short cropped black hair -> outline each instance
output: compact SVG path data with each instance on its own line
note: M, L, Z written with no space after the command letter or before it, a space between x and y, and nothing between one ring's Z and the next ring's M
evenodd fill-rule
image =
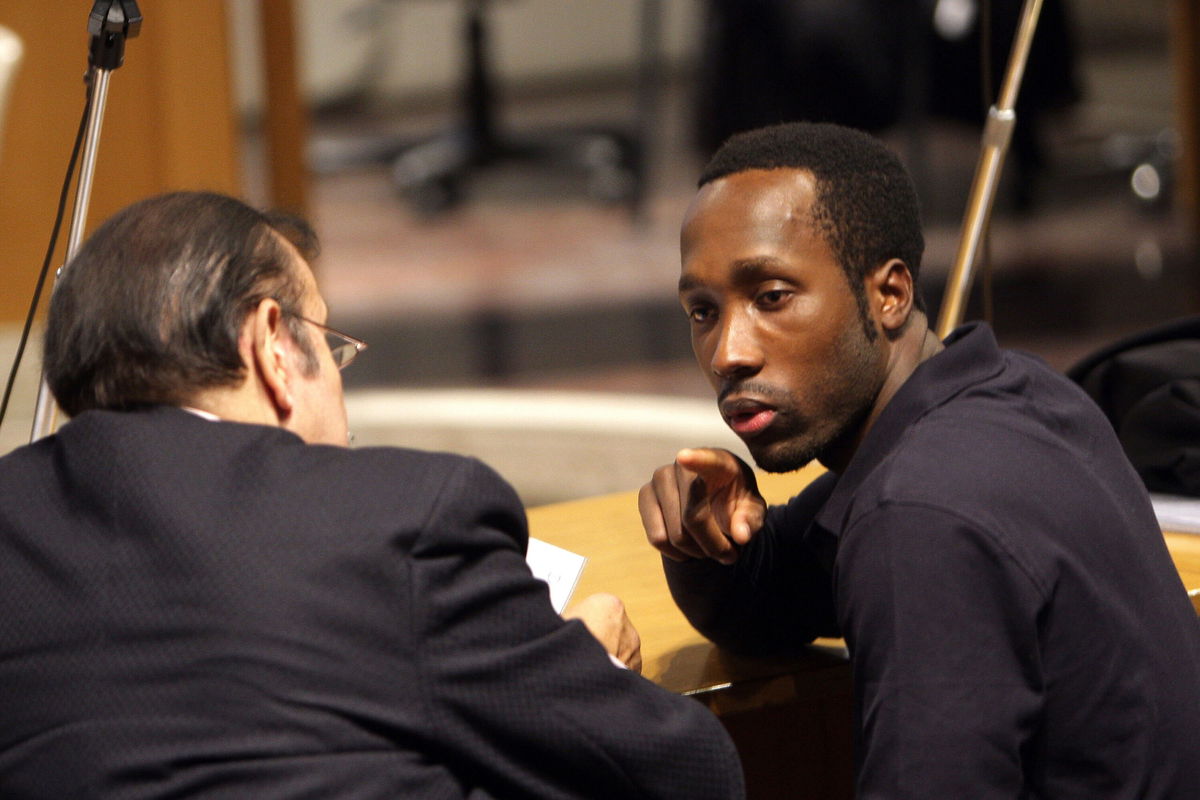
M700 175L700 186L737 172L788 168L810 171L816 181L817 195L813 211L817 228L825 232L827 241L849 281L865 317L864 279L871 271L894 257L905 262L916 284L924 248L920 208L915 186L900 160L881 141L861 131L834 124L801 122L781 124L734 134L717 150ZM920 294L914 290L917 309L925 310Z
M310 226L298 218L260 212L235 199L205 192L178 192L148 198L122 210L95 231L65 268L52 296L44 341L43 368L47 382L60 407L71 417L89 409L127 409L150 404L184 405L202 389L236 384L245 374L237 343L246 316L266 297L277 298L288 317L286 323L306 360L304 369L315 370L318 363L297 317L304 290L294 266L294 258L281 239L291 242L307 260L315 256L318 242Z

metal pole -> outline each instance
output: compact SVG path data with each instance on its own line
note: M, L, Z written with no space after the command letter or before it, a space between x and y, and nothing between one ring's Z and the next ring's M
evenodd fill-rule
M980 249L987 227L1005 159L1016 120L1014 108L1042 6L1042 0L1026 0L1011 52L1006 74L997 103L990 108L982 137L982 147L965 214L962 236L940 310L936 331L939 338L946 338L962 321Z
M90 202L101 131L106 107L106 103L111 72L104 69L92 68L93 91L91 116L85 136L84 149L82 154L80 178L78 182L71 227L69 233L66 255L67 262L75 255L82 243Z
M92 189L99 143L105 110L111 72L123 64L126 40L139 34L143 18L135 0L96 0L89 14L88 31L90 36L88 81L90 112L84 143L71 225L63 269L67 266L82 244ZM56 407L44 375L40 382L35 407L31 443L53 432L56 413Z
M64 265L75 255L82 243L90 200L111 71L93 67L90 71L92 106L82 154L80 176L77 183L76 194ZM35 407L31 443L47 435L53 430L57 410L44 376L40 383Z

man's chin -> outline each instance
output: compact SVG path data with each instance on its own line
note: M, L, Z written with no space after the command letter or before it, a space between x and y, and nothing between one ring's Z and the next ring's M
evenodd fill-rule
M817 448L810 446L804 446L794 443L778 442L771 445L766 445L757 447L748 445L756 465L761 469L770 473L786 473L796 471L806 466L820 455Z

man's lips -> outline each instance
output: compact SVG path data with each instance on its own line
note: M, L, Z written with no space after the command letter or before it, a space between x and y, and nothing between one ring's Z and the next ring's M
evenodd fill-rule
M761 432L771 425L777 415L776 408L756 400L744 399L735 399L722 402L721 407L721 412L730 428L741 437L753 436Z

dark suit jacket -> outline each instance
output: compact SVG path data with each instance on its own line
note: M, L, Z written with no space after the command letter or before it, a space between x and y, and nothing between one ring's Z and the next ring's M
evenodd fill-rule
M580 622L563 622L524 563L527 523L514 491L486 466L467 458L386 448L354 450L306 444L282 429L205 420L176 408L156 408L130 413L86 412L46 439L0 458L0 798L464 798L730 798L743 793L737 756L718 721L699 705L614 666Z

